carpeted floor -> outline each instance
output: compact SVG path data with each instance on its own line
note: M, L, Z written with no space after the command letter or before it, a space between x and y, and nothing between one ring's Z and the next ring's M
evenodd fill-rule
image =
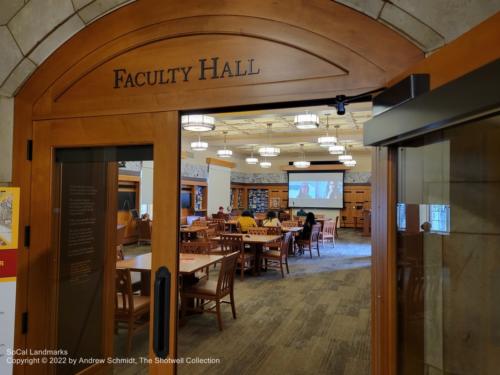
M223 307L223 317L224 331L219 332L214 314L193 315L187 318L187 324L178 330L178 357L207 359L217 363L205 364L180 364L177 372L182 375L207 374L307 374L358 375L369 374L370 366L370 259L371 251L369 240L352 231L343 230L336 246L327 243L320 250L320 259L313 252L313 260L308 255L289 258L290 274L283 279L278 271L270 270L259 277L248 275L242 283L238 278L235 283L235 294L237 319L233 321L229 305ZM146 355L147 331L134 337L134 356ZM127 374L147 374L147 367L138 365L131 367L117 367L114 373ZM122 349L124 331L116 339L117 353Z

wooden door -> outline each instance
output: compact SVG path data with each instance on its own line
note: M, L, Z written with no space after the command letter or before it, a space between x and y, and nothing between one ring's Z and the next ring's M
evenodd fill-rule
M66 164L60 160L61 152L79 150L84 154L100 155L106 150L133 146L138 149L150 149L155 163L153 188L154 200L154 213L152 243L150 316L148 362L150 374L171 374L175 371L170 361L155 361L155 357L176 358L177 296L177 253L179 177L179 138L178 112L42 121L34 122L32 182L31 237L29 267L27 349L60 349L64 351L56 360L50 355L46 363L41 362L23 369L26 374L42 374L111 373L112 365L106 363L69 367L68 362L71 357L81 357L101 360L113 357L116 248L116 236L118 176L117 159L104 162L98 158L89 162L78 160L76 164ZM69 347L61 347L61 342L70 343ZM78 243L86 243L83 248L78 248ZM154 278L161 273L162 279Z

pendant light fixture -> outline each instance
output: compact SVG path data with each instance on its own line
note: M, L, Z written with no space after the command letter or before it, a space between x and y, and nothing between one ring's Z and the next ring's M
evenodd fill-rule
M326 117L327 122L326 127L326 135L318 138L318 142L321 147L328 147L335 146L337 142L337 137L333 136L329 136L328 132L329 128L329 114L327 114Z
M273 124L269 123L267 125L267 129L268 145L261 147L260 147L258 151L261 156L266 157L274 157L279 155L280 153L280 148L272 146L271 143L271 129L272 125Z
M272 163L267 160L267 158L264 159L264 160L260 162L260 167L263 168L270 168L272 165Z
M294 121L295 126L299 129L313 129L318 128L319 124L319 118L316 114L312 114L307 112L306 113L297 115L295 116Z
M356 166L357 163L356 160L347 160L349 161L345 161L343 164L348 167L352 167Z
M338 160L343 163L349 162L347 163L352 163L352 161L356 162L355 161L352 156L351 154L344 153L343 155L339 155ZM349 148L352 148L352 145L350 145Z
M202 132L211 131L215 129L215 121L214 117L203 115L183 115L181 119L181 125L184 130L198 132Z
M206 142L202 142L200 138L201 137L198 137L198 141L192 142L191 141L190 147L191 145L191 150L196 151L204 151L208 149L208 143Z
M333 155L340 155L344 153L345 151L345 147L339 143L338 131L339 125L335 125L336 132L337 144L334 145L329 147L329 153Z
M252 165L254 165L258 163L259 162L258 158L254 157L253 153L254 151L252 146L252 149L251 156L246 158L245 160L247 164Z
M221 157L222 158L230 158L232 155L232 150L228 149L227 148L227 143L226 145L227 139L227 131L225 131L223 132L224 136L224 148L222 149L217 150L217 156Z
M303 169L305 168L309 168L310 164L310 162L305 160L304 144L300 144L301 152L301 159L293 162L294 167Z

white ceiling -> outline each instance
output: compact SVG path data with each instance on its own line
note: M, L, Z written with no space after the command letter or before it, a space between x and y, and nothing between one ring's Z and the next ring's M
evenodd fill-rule
M324 106L318 107L298 108L232 113L211 114L215 119L216 130L210 132L198 133L187 131L182 132L183 142L187 151L189 151L188 143L198 139L198 135L212 147L218 148L224 146L224 132L227 131L227 145L235 152L246 154L257 149L259 145L271 144L280 147L282 155L291 154L297 154L300 150L300 144L304 144L305 151L309 154L325 153L326 149L318 145L317 138L327 134L327 117L329 126L329 136L338 133L338 137L341 143L347 146L352 146L353 151L365 151L369 149L363 146L362 135L364 123L372 117L372 104L368 103L354 103L346 106L346 114L341 116L337 115L335 108ZM299 130L294 124L294 115L308 111L320 116L320 124L319 128L311 130ZM272 124L270 133L267 124ZM338 130L334 127L338 125Z

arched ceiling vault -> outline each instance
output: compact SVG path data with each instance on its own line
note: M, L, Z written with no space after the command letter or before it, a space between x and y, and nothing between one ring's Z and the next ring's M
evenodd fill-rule
M135 0L0 0L0 65L0 96L14 96L25 81L48 56L76 33L97 19L110 12ZM394 0L390 1L380 0L336 0L336 2L356 10L393 29L411 41L426 53L432 52L453 40L482 21L500 10L500 0Z

